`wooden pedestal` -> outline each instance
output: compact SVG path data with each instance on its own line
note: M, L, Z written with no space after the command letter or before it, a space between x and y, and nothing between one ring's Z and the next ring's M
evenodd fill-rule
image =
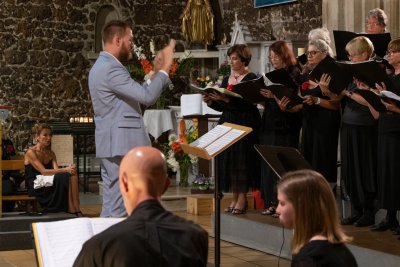
M187 197L187 213L197 215L210 215L214 210L214 194L200 194L198 195L192 195ZM232 194L225 194L221 201L221 211L228 207L232 200ZM254 198L251 194L247 196L248 205L248 209L254 209Z

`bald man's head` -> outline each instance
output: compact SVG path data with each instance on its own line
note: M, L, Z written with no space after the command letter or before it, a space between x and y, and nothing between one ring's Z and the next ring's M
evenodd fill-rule
M121 191L127 211L130 214L137 205L141 202L148 199L159 199L166 189L169 183L167 176L167 168L164 155L157 149L150 147L137 147L127 153L121 162L120 169L120 187Z

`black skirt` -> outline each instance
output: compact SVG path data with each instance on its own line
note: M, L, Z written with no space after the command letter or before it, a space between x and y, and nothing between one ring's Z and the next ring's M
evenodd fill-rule
M366 198L376 194L377 186L377 126L375 125L370 126L358 125L354 125L343 123L341 133L341 178L350 197L355 208L361 211L364 206L365 206Z
M378 197L381 207L382 208L392 210L400 210L400 168L399 164L400 154L400 114L381 114L379 121L378 132Z

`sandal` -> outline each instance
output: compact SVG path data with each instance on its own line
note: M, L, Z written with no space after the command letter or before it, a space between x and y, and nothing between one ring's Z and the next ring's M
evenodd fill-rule
M273 206L268 207L270 208L265 209L260 213L263 215L274 215L276 212L276 208Z
M232 210L232 214L237 215L246 214L246 208L240 209L236 208Z
M224 212L232 213L234 209L234 207L230 207L230 206L226 208L225 207Z

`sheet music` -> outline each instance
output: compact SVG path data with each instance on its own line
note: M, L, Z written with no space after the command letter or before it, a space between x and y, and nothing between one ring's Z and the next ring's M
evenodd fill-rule
M205 147L220 137L225 134L233 128L226 126L222 125L218 125L215 127L207 133L200 137L199 139L192 143L190 144L193 146L204 148Z
M77 219L72 219L54 222L48 222L36 223L37 236L34 237L39 240L39 248L35 248L39 250L43 261L43 267L53 266L62 267L68 267L72 266L81 249L83 244L94 235L123 220L125 218L75 218Z
M394 93L390 91L385 91L387 90L381 92L382 97L383 96L385 96L389 98L396 99L394 100L400 101L400 96L399 96Z
M245 131L236 129L233 129L221 137L213 143L205 148L209 155L212 155L218 152L219 151L228 144L235 140L235 139L239 137L245 133Z
M51 148L54 152L56 156L58 165L61 166L68 166L72 164L73 164L73 139L72 135L53 135L51 144Z

